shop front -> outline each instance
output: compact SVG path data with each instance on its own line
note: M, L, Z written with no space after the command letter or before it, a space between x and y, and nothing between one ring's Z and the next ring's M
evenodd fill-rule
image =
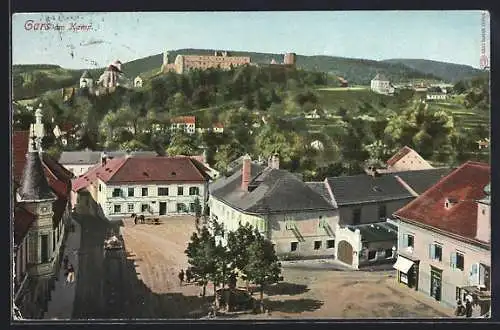
M400 254L397 258L396 262L393 267L397 270L397 274L398 282L416 290L418 290L418 276L419 260L413 260Z

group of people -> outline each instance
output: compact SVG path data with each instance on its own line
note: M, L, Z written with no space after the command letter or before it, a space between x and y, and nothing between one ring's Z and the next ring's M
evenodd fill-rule
M66 280L66 284L70 284L74 282L75 278L75 270L73 266L69 261L69 259L67 255L65 255L63 259L63 261L64 275Z
M463 304L461 300L457 300L457 307L455 311L455 315L461 317L471 318L476 317L480 317L481 315L481 308L477 302L477 298L476 300L475 298L469 295L465 298L465 304Z
M180 283L180 286L182 286L183 282L190 283L192 279L192 274L190 269L188 268L184 273L184 271L182 268L178 275Z

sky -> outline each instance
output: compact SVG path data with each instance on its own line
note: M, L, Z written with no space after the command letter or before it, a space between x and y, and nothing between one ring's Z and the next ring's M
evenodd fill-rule
M102 67L117 59L124 62L177 49L190 48L277 53L294 52L300 55L323 55L380 60L394 58L418 58L462 64L478 67L481 47L481 11L298 11L292 12L148 12L106 13L51 13L15 14L12 18L12 64L54 64L73 69ZM47 30L35 29L39 23L49 23ZM489 34L489 20L486 29Z

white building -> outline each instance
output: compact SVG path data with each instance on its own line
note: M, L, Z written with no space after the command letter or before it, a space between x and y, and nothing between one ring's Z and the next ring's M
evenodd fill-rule
M417 290L452 308L456 306L457 300L464 300L467 295L473 296L480 306L483 314L489 310L491 301L491 245L490 168L488 164L468 161L422 194L412 202L394 213L398 220L398 259L394 266L398 271L397 281L412 289Z
M447 95L446 93L428 92L426 95L426 100L445 100L447 99Z
M371 90L376 93L383 94L393 94L394 92L394 88L391 83L390 80L385 77L385 76L381 74L377 74L371 81Z
M79 84L80 88L85 88L92 89L93 85L94 85L94 81L92 77L88 71L86 71L88 70L84 71L80 79L80 83Z
M143 85L143 79L139 76L137 76L134 80L134 87L139 88L141 88Z
M327 197L314 189L295 174L279 169L279 160L277 155L270 158L267 168L252 162L248 155L242 158L242 164L231 176L215 181L210 189L209 206L211 217L224 225L226 231L235 231L240 224L249 223L274 243L277 254L283 258L326 257L334 255L335 239L334 231L339 219L337 209L328 201Z
M188 157L125 157L109 159L104 157L100 164L91 169L88 173L73 180L73 203L76 207L78 213L90 213L108 219L121 218L129 216L133 213L149 216L158 216L195 213L195 199L199 201L201 206L205 205L208 197L208 182L210 178L206 173L202 164Z
M171 119L171 130L174 131L179 130L183 130L188 134L194 134L196 131L196 117L194 116L183 116L179 117L176 117Z

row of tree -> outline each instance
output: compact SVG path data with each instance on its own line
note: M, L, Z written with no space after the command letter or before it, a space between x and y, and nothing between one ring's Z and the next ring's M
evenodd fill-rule
M192 234L191 239L185 252L188 258L190 272L196 284L202 287L202 295L206 296L206 288L209 283L213 283L215 305L219 306L217 290L220 288L224 289L227 284L229 294L226 300L228 309L232 310L231 295L231 290L235 289L238 278L245 280L248 288L248 283L252 283L258 286L260 294L260 309L264 311L263 297L266 286L282 281L281 270L281 265L277 257L273 244L249 224L242 225L235 231L224 232L223 226L212 219L208 224L201 227L198 231Z

